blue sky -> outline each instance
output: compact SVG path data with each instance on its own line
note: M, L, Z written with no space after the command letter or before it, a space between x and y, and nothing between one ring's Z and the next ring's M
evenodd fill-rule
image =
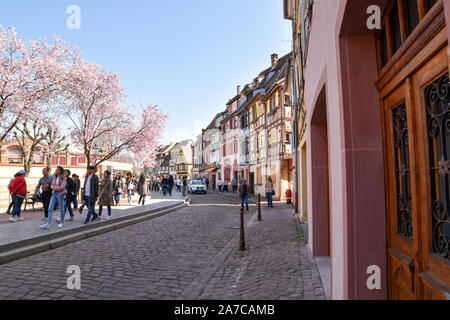
M50 37L55 34L79 48L88 60L93 61L114 72L119 73L130 104L147 103L158 104L170 117L163 143L194 137L199 134L202 126L207 126L215 114L225 109L226 102L235 95L237 84L244 85L270 65L270 55L275 52L282 56L291 50L291 23L283 18L282 0L129 0L125 1L87 0L35 0L3 1L0 13L0 24L4 26L15 26L20 35L28 39ZM67 15L66 10L69 5L78 5L81 10L81 30L69 30L66 26Z

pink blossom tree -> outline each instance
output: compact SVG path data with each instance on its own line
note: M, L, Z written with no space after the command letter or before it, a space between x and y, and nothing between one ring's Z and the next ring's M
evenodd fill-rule
M55 37L54 43L50 44L45 40L27 41L17 35L13 27L6 28L0 27L0 144L5 140L19 122L39 121L41 115L45 114L45 104L53 94L58 94L60 88L57 70L63 65L70 62L76 55L72 48L61 40Z
M60 109L71 122L70 130L72 141L83 150L86 157L88 166L92 165L97 166L109 160L123 152L133 152L139 162L149 164L154 159L156 146L160 139L166 122L167 116L163 114L157 106L149 105L136 112L133 108L124 106L125 95L120 83L119 76L107 71L97 64L85 61L79 56L73 65L60 73L64 75L62 90L63 94L59 100Z

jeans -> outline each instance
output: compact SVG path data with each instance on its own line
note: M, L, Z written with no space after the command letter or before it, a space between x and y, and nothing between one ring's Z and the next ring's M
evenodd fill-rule
M50 201L52 196L52 192L50 190L42 192L42 201L44 210L45 218L48 218L49 208Z
M267 193L268 207L273 207L273 194L272 192L269 192Z
M162 191L163 195L166 196L167 195L167 191L168 191L167 187L163 186Z
M69 202L65 201L64 208L64 217L61 218L61 222L63 222L67 211L68 209L71 218L75 217L74 216L74 215L71 204L73 202Z
M13 219L16 216L20 218L21 211L21 207L24 200L24 198L18 196L14 196L15 201L14 206L14 208L12 214Z
M77 208L78 210L78 195L76 195L74 201L73 202L75 211Z
M128 201L131 205L132 200L132 196L133 192L130 188L130 190L128 190L127 194L128 200Z
M241 208L244 208L244 204L245 202L245 207L246 211L249 211L249 208L248 195L246 195L242 197L241 200Z
M85 203L88 208L88 212L86 220L89 221L90 221L92 215L95 219L98 216L96 212L95 211L95 202L92 202L91 204L91 197L89 196L85 196Z
M108 214L108 216L111 216L112 215L112 211L111 206L107 206ZM103 206L99 206L99 215L101 218L103 210Z
M141 195L139 199L138 205L139 203L140 205L142 201L142 205L145 205L146 195Z
M16 197L15 195L11 195L11 201L8 208L7 213L8 214L10 215L11 214L11 210L14 210L15 203L16 201L15 197Z
M115 190L114 193L114 198L117 206L120 202L120 197L121 195L119 191L117 190Z
M65 222L64 221L64 217L65 213L64 208L64 200L65 196L60 194L59 192L55 192L51 198L49 206L48 219L47 218L48 224L52 224L53 211L55 211L56 204L58 204L60 209L61 223Z

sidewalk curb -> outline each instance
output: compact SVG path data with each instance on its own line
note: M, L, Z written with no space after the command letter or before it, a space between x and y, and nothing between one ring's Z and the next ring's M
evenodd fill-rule
M215 193L218 195L223 197L234 198L240 201L240 199L236 194L230 193L229 194L223 193ZM249 203L258 204L258 199L254 197L249 197Z
M176 211L190 205L187 198L185 201L169 206L135 214L109 221L104 221L94 224L47 235L29 239L1 246L0 247L0 265L2 265L47 251L62 247L66 245L100 235L162 216Z

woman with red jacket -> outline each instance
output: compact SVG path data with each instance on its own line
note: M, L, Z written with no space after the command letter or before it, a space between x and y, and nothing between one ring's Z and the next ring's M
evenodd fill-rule
M24 219L20 217L21 209L23 202L26 197L27 191L27 185L25 179L26 171L22 170L18 172L17 177L16 177L9 186L9 190L15 200L14 210L13 211L12 216L9 221L13 223L19 221L23 221ZM17 215L17 219L15 218Z

